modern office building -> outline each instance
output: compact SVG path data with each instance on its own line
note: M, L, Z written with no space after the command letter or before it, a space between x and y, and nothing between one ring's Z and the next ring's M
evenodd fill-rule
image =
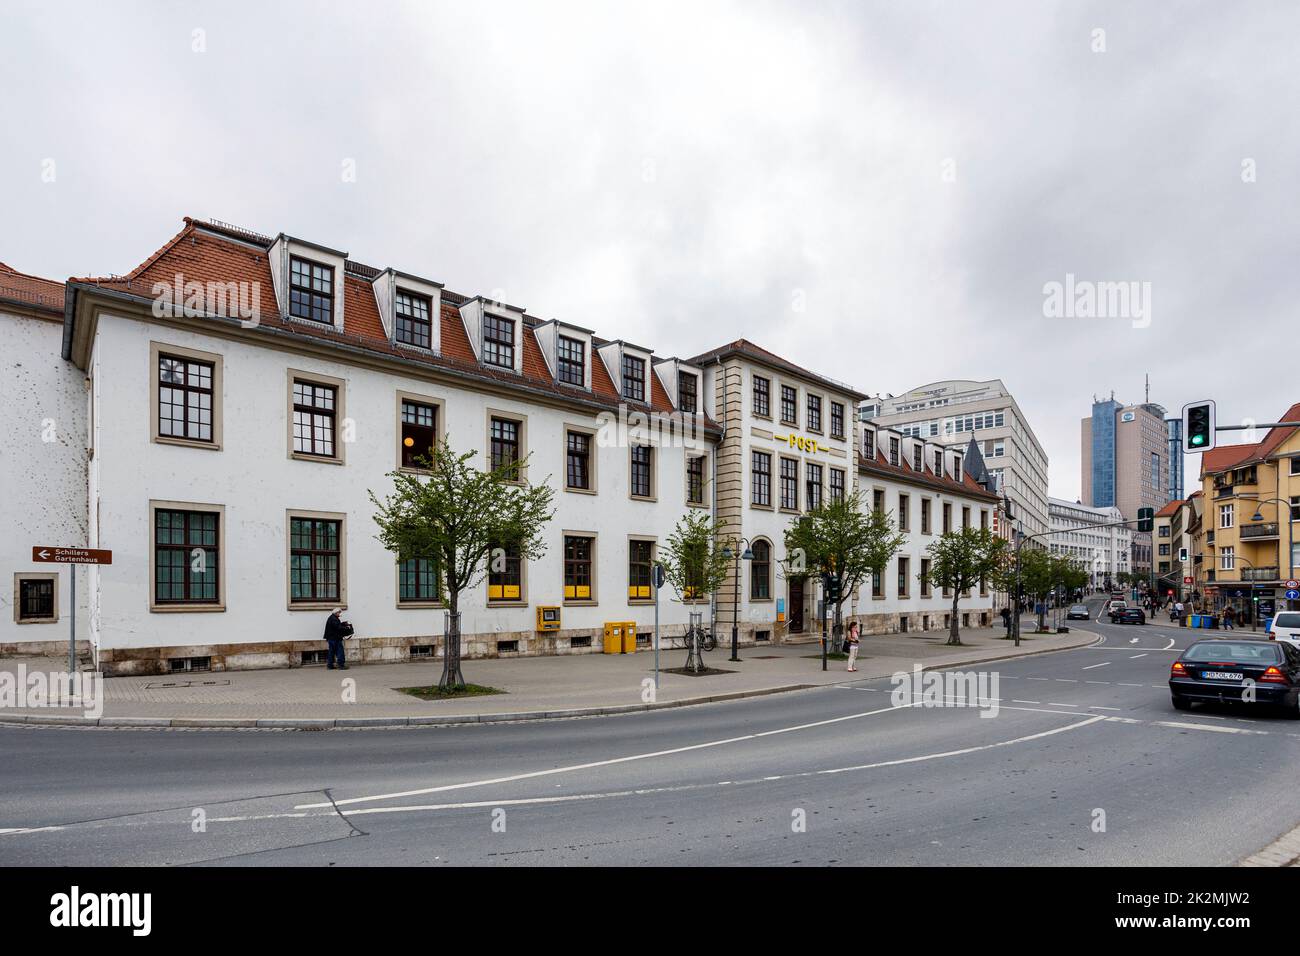
M1099 508L1118 507L1126 520L1135 521L1140 508L1161 509L1170 499L1170 435L1163 407L1149 402L1138 405L1124 405L1112 398L1093 402L1091 416L1081 421L1081 500L1090 506ZM1151 533L1133 532L1133 571L1148 575L1152 569L1153 546Z
M859 420L898 430L902 435L963 449L974 436L989 472L997 484L997 493L1011 501L1014 515L1010 523L1027 534L1040 534L1049 530L1048 487L1048 458L1019 406L1000 379L984 381L954 380L937 382L897 395L876 395L859 404Z
M1053 534L1050 539L1050 552L1068 557L1088 572L1090 587L1100 589L1116 586L1120 572L1131 572L1131 530L1115 523L1124 520L1121 512L1114 506L1098 508L1051 497L1049 505Z

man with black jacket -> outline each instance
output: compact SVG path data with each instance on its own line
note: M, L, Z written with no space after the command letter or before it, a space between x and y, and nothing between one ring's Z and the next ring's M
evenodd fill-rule
M327 669L335 669L335 659L338 663L338 669L347 669L343 641L351 632L351 626L341 620L342 607L333 610L327 619L324 632L324 639L328 642Z

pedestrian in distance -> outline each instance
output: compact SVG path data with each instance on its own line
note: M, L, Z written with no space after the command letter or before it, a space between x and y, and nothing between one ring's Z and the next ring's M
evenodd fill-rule
M855 672L859 669L856 666L856 660L860 644L860 625L858 621L852 621L849 625L845 640L845 645L848 649L848 653L847 672Z
M343 640L354 633L353 626L340 618L344 608L340 607L333 609L326 622L324 632L324 638L328 644L327 661L327 669L335 669L336 660L338 669L347 669Z
M1235 621L1235 611L1231 606L1227 606L1222 615L1222 621L1224 629L1229 630L1233 630Z
M1012 632L1011 619L1011 612L1009 604L1001 609L1001 615L1007 636L1010 636Z

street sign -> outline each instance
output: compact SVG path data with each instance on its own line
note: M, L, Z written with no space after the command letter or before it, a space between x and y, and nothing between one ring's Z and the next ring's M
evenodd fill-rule
M1194 583L1193 578L1189 576L1185 576L1183 579L1183 584L1189 585Z
M665 582L666 575L663 565L657 562L652 566L652 581L655 588L660 590Z
M1285 584L1285 588L1292 590L1300 589L1300 581L1294 580L1287 580Z
M1289 600L1296 600L1300 599L1300 590L1294 589L1290 589L1285 592L1285 597Z
M32 561L39 563L56 563L98 565L112 565L112 550L68 547L42 546L32 546Z

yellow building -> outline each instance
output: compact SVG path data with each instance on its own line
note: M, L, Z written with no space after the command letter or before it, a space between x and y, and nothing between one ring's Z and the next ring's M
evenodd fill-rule
M1272 616L1274 610L1300 607L1300 601L1287 601L1285 584L1300 572L1300 550L1294 534L1300 524L1300 427L1271 428L1261 441L1251 444L1220 446L1202 455L1201 470L1203 513L1194 544L1196 589L1202 595L1204 608L1215 613L1231 605L1243 623L1249 625L1248 607L1255 603L1261 619ZM1295 405L1279 420L1287 422L1300 421L1300 404Z

